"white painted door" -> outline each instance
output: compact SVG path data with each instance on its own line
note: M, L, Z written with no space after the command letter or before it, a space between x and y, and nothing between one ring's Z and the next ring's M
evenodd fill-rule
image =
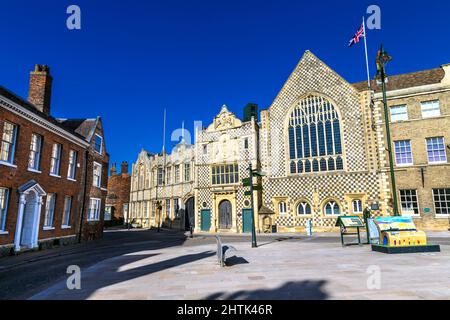
M32 244L32 235L33 235L36 207L37 203L36 202L36 198L33 192L26 196L26 202L24 210L23 223L22 233L20 245L25 246L31 248Z

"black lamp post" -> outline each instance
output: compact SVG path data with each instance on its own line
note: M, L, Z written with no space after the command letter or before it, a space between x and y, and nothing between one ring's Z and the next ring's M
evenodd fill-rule
M385 70L385 66L388 62L392 60L392 57L387 54L382 44L378 52L376 60L377 72L377 81L381 82L383 99L385 120L387 143L387 148L389 156L390 172L392 188L394 216L399 216L395 176L393 159L389 120L386 89L386 84L387 76Z

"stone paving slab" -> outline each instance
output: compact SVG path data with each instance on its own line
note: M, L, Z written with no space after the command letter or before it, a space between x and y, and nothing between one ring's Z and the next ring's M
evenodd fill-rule
M274 242L262 242L258 248L252 250L249 243L232 243L238 250L237 255L248 261L221 269L217 263L215 252L216 245L203 245L188 247L173 247L156 250L141 251L105 260L87 269L82 271L81 290L68 290L65 282L61 282L36 295L32 299L239 299L346 299L350 300L367 299L440 299L450 300L450 246L442 246L442 253L424 253L393 255L372 252L369 246L354 246L342 248L339 244L328 244L296 241ZM368 274L368 267L380 270L380 289L371 290L367 285L368 278L374 273Z

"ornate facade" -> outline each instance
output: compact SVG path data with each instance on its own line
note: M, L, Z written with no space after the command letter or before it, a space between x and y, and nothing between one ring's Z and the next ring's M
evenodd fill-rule
M174 147L171 154L151 154L142 150L132 168L131 190L130 201L130 210L129 215L125 218L125 222L136 224L146 228L153 227L160 225L172 228L188 229L190 221L194 221L194 182L195 178L194 161L194 146L182 142Z
M243 186L242 179L249 177L249 164L256 170L260 167L258 152L258 146L259 126L256 119L252 118L248 121L244 122L239 119L224 106L220 112L206 129L196 132L195 151L195 159L197 175L195 194L197 212L196 231L219 231L248 232L251 220L250 205L250 196L245 195L247 188ZM255 207L259 208L261 203L261 195L255 192Z
M181 192L163 187L160 195L163 199L195 196L195 231L214 232L250 232L251 224L249 187L242 180L249 178L249 166L264 173L263 177L252 178L257 188L253 195L256 231L300 232L309 220L316 231L332 230L339 215L360 215L368 205L376 216L392 214L393 198L391 191L384 118L380 89L374 80L369 90L367 83L349 83L307 50L269 108L261 111L259 123L256 114L239 119L224 106L208 128L198 130L190 159L195 162L194 179L186 191ZM426 229L445 230L449 228L450 206L449 160L450 154L450 124L450 65L438 68L389 78L388 95L397 185L398 205L403 214L412 214L418 224ZM163 168L164 157L159 155L152 161L145 151L132 169L136 185L141 173L140 163L150 162L152 177L158 176L155 167ZM155 199L155 195L144 197L145 192L134 192L131 199ZM170 171L160 170L159 177L170 176ZM135 207L136 214L142 211Z

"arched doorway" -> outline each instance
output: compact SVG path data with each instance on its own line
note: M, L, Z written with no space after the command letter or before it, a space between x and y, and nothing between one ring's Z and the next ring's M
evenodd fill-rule
M219 229L231 229L232 227L232 207L231 202L227 200L223 200L219 205Z
M195 227L195 223L194 204L194 197L190 197L185 203L184 218L184 227L187 232L188 230L189 232L190 228L191 223L193 228Z

